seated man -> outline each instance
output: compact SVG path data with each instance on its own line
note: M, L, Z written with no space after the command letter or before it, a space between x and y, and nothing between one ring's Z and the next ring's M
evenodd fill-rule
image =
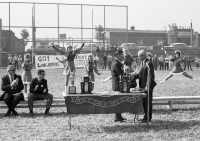
M33 116L33 101L38 100L42 100L46 99L48 100L47 103L46 108L45 115L50 116L51 114L49 112L53 99L53 95L48 93L48 90L47 81L48 80L44 79L45 75L46 75L44 70L40 69L39 69L37 73L38 76L36 78L32 79L30 86L30 94L28 96L28 105L30 112L30 116Z
M24 100L24 97L22 92L21 92L23 89L24 88L21 77L20 75L15 74L15 69L13 65L9 65L7 68L8 74L2 77L1 82L1 88L4 92L0 99L4 100L5 104L7 105L8 109L7 113L3 116L5 117L8 116L12 113L11 112L16 116L18 116L18 114L15 110L16 105L21 101Z

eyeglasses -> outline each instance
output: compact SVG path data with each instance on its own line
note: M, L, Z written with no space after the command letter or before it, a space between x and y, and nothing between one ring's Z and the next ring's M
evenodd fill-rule
M40 74L44 76L47 74Z

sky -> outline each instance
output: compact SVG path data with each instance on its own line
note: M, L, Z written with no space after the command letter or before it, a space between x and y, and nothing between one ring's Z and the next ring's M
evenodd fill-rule
M48 3L55 3L78 4L83 4L106 5L122 5L128 7L128 30L131 26L135 26L135 30L169 30L169 24L175 23L179 26L189 27L192 21L194 31L200 32L200 20L199 16L200 10L200 0L33 0L28 0L24 1L18 0L14 0L11 2L25 2ZM91 41L93 31L90 29L92 26L92 20L93 22L93 27L100 25L104 25L104 8L101 6L83 6L83 27L89 29L83 29L83 37ZM57 5L36 5L35 17L36 19L36 26L41 27L54 27L58 25L57 18ZM32 26L32 4L11 4L11 26ZM79 5L73 6L65 5L61 5L59 13L60 15L59 19L59 23L60 27L81 27L81 9ZM126 13L126 7L116 7L106 6L105 11L105 28L126 28L127 24ZM58 38L58 30L55 28L38 28L36 31L36 38ZM4 4L0 3L0 17L2 20L2 25L4 26L8 25L8 4ZM67 38L81 38L81 29L60 29L59 32L62 33L66 33ZM20 34L21 28L12 28L18 38L21 38ZM31 28L27 28L30 33L30 38L32 37L31 32L32 32ZM92 9L93 11L93 21L92 18ZM5 2L10 2L8 1L2 1Z

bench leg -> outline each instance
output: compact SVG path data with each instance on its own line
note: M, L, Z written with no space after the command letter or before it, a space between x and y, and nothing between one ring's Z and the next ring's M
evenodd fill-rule
M168 108L169 110L173 110L173 108L172 101L168 101L168 105L169 103Z

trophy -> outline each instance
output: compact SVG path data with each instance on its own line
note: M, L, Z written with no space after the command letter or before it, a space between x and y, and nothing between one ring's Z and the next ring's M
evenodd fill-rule
M129 71L130 71L128 66L124 66L124 72L122 77L121 75L121 79L119 83L120 85L120 92L123 93L130 93L130 82Z
M76 94L76 87L74 86L75 80L75 73L71 72L70 73L69 79L70 83L70 86L68 88L68 94Z
M81 82L81 93L84 94L91 94L92 86L92 82L90 82L90 80L89 76L86 76L83 78L83 82Z

